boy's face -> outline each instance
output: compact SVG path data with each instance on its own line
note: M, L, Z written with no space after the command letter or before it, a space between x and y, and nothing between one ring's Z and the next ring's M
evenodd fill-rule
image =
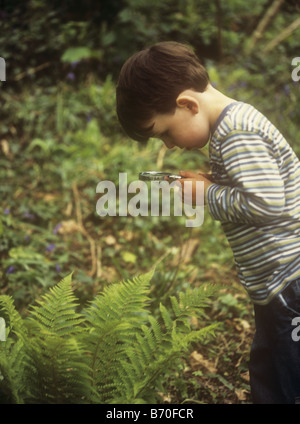
M177 98L177 105L174 114L157 114L148 125L153 125L153 137L161 139L169 149L174 147L185 148L188 150L201 148L205 146L209 140L210 136L210 125L208 113L206 111L194 98L185 96Z

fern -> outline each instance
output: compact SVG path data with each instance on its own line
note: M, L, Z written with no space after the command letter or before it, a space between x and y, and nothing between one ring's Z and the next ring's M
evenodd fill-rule
M86 352L80 342L80 337L83 331L82 324L84 320L83 316L76 313L77 303L71 288L71 275L64 279L38 302L38 306L33 307L28 320L30 335L30 343L25 347L29 358L27 365L30 371L28 378L31 391L29 401L40 403L65 403L82 401L85 388L89 386L87 374L88 368L81 358Z
M145 306L149 301L147 294L149 290L149 285L153 271L138 278L116 285L112 285L105 289L104 293L97 296L92 304L86 311L87 325L90 329L89 335L85 337L85 342L90 353L89 362L93 387L94 391L98 394L92 399L96 402L104 402L113 398L116 394L121 392L124 382L119 375L118 364L122 362L126 356L126 348L136 341L135 335L139 330L143 318L146 318L145 310Z
M197 331L191 331L189 321L189 317L193 314L203 317L203 309L207 304L207 300L216 290L213 286L209 286L187 291L188 292L179 294L180 299L179 303L175 297L171 298L174 319L169 311L160 303L160 310L165 328L164 330L159 322L150 316L149 319L150 326L143 326L144 337L137 337L139 343L136 344L134 351L134 356L130 355L128 359L132 363L146 357L142 368L139 373L135 375L130 401L137 402L145 398L152 403L156 401L156 394L158 390L163 390L163 387L158 387L158 383L163 380L160 376L164 375L180 362L181 356L186 352L193 342L199 342L209 335L213 335L215 330L219 325L216 323Z
M4 296L0 296L0 306L1 316L5 319L6 325L6 342L0 342L0 403L6 402L9 403L23 403L22 397L19 396L19 391L23 392L26 388L24 373L24 370L22 366L25 357L24 346L27 340L27 332L21 317L15 308L11 297L3 295ZM12 340L16 335L18 339L16 343Z
M166 389L167 376L176 371L182 364L182 356L190 348L192 343L201 341L215 330L216 325L208 326L193 332L190 327L190 315L202 316L208 299L216 290L210 287L191 290L180 294L178 299L172 296L170 311L162 303L159 309L160 317L154 318L149 311L149 294L151 281L154 270L128 281L108 286L103 292L98 294L90 304L79 313L77 302L72 289L71 275L64 279L31 308L26 318L22 319L14 307L12 299L6 296L0 296L0 315L8 322L6 342L0 342L0 397L7 403L134 403L142 402L151 403L160 401L158 393Z

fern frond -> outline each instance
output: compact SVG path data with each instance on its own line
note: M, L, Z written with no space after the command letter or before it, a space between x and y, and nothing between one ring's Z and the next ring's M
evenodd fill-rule
M81 324L84 322L84 317L76 311L78 304L72 290L71 275L69 275L42 297L37 306L33 306L27 321L30 334L30 343L27 347L28 359L27 368L33 371L27 376L30 383L31 391L28 401L38 403L47 398L47 403L67 403L75 399L79 402L84 402L84 398L89 386L88 375L89 368L82 358L87 353L80 339L84 330Z
M71 286L71 278L72 274L71 274L65 278L55 287L50 289L50 293L45 294L40 301L37 302L39 306L33 306L29 320L35 323L34 324L39 326L40 330L45 335L68 336L72 334L77 334L80 330L79 326L84 320L83 316L75 312L78 305Z
M123 373L121 363L126 363L128 359L126 352L136 343L136 335L141 332L142 321L148 316L146 309L149 302L148 296L150 284L154 271L150 272L119 284L108 286L103 293L97 295L89 308L85 310L86 322L87 327L92 325L93 329L85 338L85 343L90 353L89 360L89 365L91 369L91 376L93 383L93 388L97 390L98 394L97 401L108 401L116 392L121 393L125 384L119 373ZM118 386L114 386L113 381L118 382ZM129 374L126 379L131 379Z
M82 345L76 340L72 338L68 339L51 335L46 341L43 337L34 339L29 349L30 360L27 367L33 371L27 376L27 380L31 388L30 395L27 399L28 403L46 403L52 404L71 403L85 403L86 395L89 391L90 385L88 377L89 369L84 359L86 352Z
M27 333L21 316L15 308L13 299L9 296L5 295L0 295L0 316L4 318L6 325L6 339L11 332L15 334L19 337L25 337L26 333Z
M209 336L214 336L215 334L215 330L219 328L219 324L215 323L210 325L209 325L202 328L198 330L192 331L185 334L179 333L176 332L175 325L172 334L173 345L177 347L175 348L179 351L184 352L188 349L191 344L191 343L200 342L205 338Z
M14 342L10 339L0 343L0 403L7 403L24 404L24 394L26 393L27 387L23 366L25 358L24 345L22 340Z
M171 300L172 308L176 319L186 318L187 316L191 316L194 314L201 316L205 315L204 309L209 303L209 298L215 294L217 290L217 286L209 284L207 285L202 285L199 287L192 289L188 289L184 292L179 292L179 301L173 295L170 300Z
M113 284L104 289L104 291L96 296L89 309L86 310L86 315L88 320L92 320L99 328L107 323L107 321L116 321L124 320L130 317L134 322L138 322L141 312L149 302L148 294L150 282L153 275L153 271L138 277L135 277L131 280L125 281L119 284Z
M173 321L170 314L165 306L161 303L160 304L160 311L164 324L166 328L166 329L170 330L172 328L173 322Z
M149 320L151 327L151 332L154 336L155 337L155 341L156 343L160 343L163 337L162 330L160 325L156 319L151 316L149 316Z
M28 341L27 336L27 330L24 324L21 316L15 308L13 300L10 296L2 295L0 298L0 316L5 319L6 327L6 341L0 341L0 398L6 399L8 403L15 403L20 404L24 403L23 396L26 391L25 375L23 365L25 358L25 351L24 347Z
M179 302L174 296L171 298L172 308L176 318L172 320L171 316L164 306L160 305L161 314L165 329L163 330L158 321L149 316L149 324L142 326L143 338L140 334L137 338L138 342L134 350L135 356L128 355L128 361L131 361L132 367L128 369L135 373L135 381L131 388L131 392L130 403L135 399L146 399L151 402L154 402L153 393L157 393L159 382L163 381L162 375L174 367L178 366L178 361L183 354L185 354L193 342L200 342L206 337L213 335L216 325L207 326L197 331L191 331L189 319L192 313L198 316L203 316L203 307L207 306L208 300L207 296L211 296L217 290L214 288L207 289L202 287L179 295ZM139 368L133 366L132 362L137 360L138 357L139 363Z

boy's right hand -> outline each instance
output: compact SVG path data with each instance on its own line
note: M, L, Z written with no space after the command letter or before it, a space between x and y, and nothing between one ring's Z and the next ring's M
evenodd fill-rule
M180 175L184 178L177 180L181 185L182 189L182 198L185 199L185 202L194 206L196 205L197 196L196 195L196 184L192 184L192 188L188 192L184 192L184 183L185 181L189 181L193 182L200 181L204 182L204 189L203 198L205 198L205 193L208 187L214 183L208 178L212 175L203 173L197 173L190 171L180 171ZM200 198L202 197L201 195Z

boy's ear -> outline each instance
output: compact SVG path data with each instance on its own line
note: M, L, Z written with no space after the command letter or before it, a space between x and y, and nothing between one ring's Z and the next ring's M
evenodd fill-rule
M186 94L181 94L177 97L176 102L177 106L181 108L185 108L191 111L195 114L198 113L199 107L197 100L193 97Z

